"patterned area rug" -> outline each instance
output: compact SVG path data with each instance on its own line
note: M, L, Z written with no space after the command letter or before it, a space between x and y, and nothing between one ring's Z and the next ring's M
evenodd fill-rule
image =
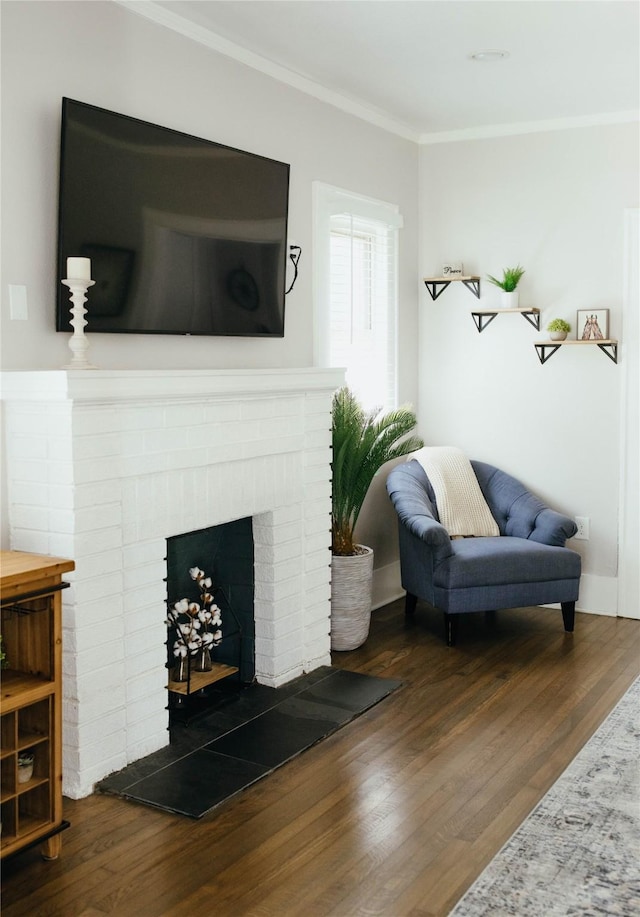
M639 678L629 689L608 717L545 796L454 908L449 917L595 917L601 915L628 917L640 914L640 682Z

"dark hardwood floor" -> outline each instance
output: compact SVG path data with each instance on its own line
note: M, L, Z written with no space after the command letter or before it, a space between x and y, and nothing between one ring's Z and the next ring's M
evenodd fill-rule
M577 613L575 634L564 634L560 612L541 608L498 613L493 627L479 614L462 620L457 648L443 645L441 617L420 604L413 623L405 625L402 601L375 612L369 641L360 650L334 655L334 665L360 672L403 679L404 686L358 719L197 822L108 796L95 795L78 801L65 800L65 817L70 820L58 862L43 862L35 849L3 862L2 917L99 917L190 917L213 914L219 917L365 917L444 917L590 737L640 671L640 622Z

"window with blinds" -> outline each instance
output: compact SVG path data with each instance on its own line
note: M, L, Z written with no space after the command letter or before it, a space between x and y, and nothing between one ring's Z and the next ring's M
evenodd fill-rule
M319 349L318 356L321 365L346 368L346 382L366 408L381 407L387 409L397 406L396 380L397 245L401 220L396 207L322 185L316 187L316 259L317 269L316 300Z

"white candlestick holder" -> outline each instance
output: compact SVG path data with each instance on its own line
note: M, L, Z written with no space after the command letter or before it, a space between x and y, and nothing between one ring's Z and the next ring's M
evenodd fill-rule
M84 304L87 298L86 294L89 287L93 285L96 281L78 278L70 278L61 280L70 290L70 296L73 304L71 308L71 325L73 329L73 333L69 341L69 346L73 354L71 362L62 368L67 369L92 369L97 368L87 360L87 355L89 343L84 331L84 327L87 323L85 317L86 311Z

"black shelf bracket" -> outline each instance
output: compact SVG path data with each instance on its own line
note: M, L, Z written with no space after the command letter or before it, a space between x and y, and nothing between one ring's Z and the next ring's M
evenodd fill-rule
M490 314L475 312L471 313L477 328L478 332L482 332L496 317L497 313L490 313Z
M525 319L538 331L540 330L540 312L523 312L522 314Z
M429 280L425 279L424 283L428 290L433 301L437 299L452 282L448 280Z
M618 346L616 342L599 344L598 345L599 349L604 353L605 353L616 365L618 361L617 357L618 353Z
M560 349L560 344L536 343L534 345L541 364L544 365L544 363Z
M478 299L480 299L480 279L472 278L470 279L463 279L462 282L476 297Z

